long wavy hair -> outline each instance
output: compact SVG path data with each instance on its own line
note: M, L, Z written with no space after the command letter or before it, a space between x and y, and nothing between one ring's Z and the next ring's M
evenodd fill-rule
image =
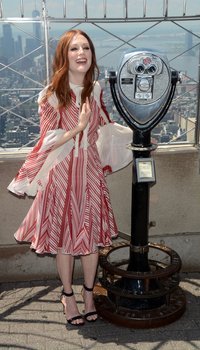
M66 107L70 104L71 100L71 96L69 82L69 74L68 76L69 67L68 52L70 43L73 38L77 35L81 35L85 37L88 41L92 54L92 58L91 65L88 71L86 72L83 83L83 88L81 96L81 106L85 101L87 96L90 98L94 85L94 81L98 79L99 73L99 69L97 65L95 50L94 46L91 40L88 35L84 32L80 30L71 30L64 33L61 37L59 41L56 49L52 66L52 75L51 79L50 84L47 90L47 97L51 95L54 91L59 101L59 107Z

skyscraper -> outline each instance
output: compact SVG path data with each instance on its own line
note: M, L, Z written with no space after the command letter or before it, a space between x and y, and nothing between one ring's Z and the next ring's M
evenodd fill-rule
M25 54L32 53L24 60L26 69L28 69L34 65L33 61L36 56L40 55L42 51L39 48L41 44L41 23L37 21L37 19L40 19L40 12L36 9L35 8L32 12L32 18L35 19L35 22L33 24L33 36L26 38L25 45Z
M33 34L36 40L37 44L38 46L41 40L41 23L39 22L35 22L37 23L33 23ZM32 15L33 19L39 19L40 17L40 13L36 8L34 11L33 9Z
M188 50L187 55L193 56L194 54L193 50L191 49L193 45L193 36L192 32L186 32L185 35L185 42L186 50Z
M3 30L2 47L2 55L5 59L7 64L8 63L11 62L15 57L15 49L14 40L12 34L12 28L10 24L3 24Z

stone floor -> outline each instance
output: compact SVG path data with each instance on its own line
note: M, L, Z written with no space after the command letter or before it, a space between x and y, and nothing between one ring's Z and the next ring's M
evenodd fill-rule
M59 301L61 286L59 280L8 283L2 283L0 286L0 308L1 312L0 321L0 349L52 350L63 349L69 350L78 349L86 349L127 350L131 349L136 350L200 350L200 273L185 273L181 274L181 281L180 285L186 296L187 303L186 310L181 318L166 326L157 328L147 329L136 329L117 326L103 319L99 318L97 322L93 323L87 323L82 327L77 328L67 325L62 310L62 306ZM81 312L83 309L83 304L81 296L81 280L75 281L74 290L77 295L78 304Z

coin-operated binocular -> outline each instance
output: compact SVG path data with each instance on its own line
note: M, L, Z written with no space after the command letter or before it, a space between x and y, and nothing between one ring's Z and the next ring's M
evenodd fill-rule
M109 79L112 97L119 113L133 131L133 141L128 147L133 151L133 172L131 218L131 240L129 245L130 255L126 265L126 272L123 263L111 264L111 255L114 250L119 248L112 248L100 256L100 263L104 272L101 282L103 287L107 290L107 297L99 297L97 304L98 310L102 316L115 323L131 327L152 327L169 323L177 318L183 313L185 306L185 298L178 286L179 280L176 276L181 266L181 262L177 253L165 247L148 243L149 215L149 189L156 181L154 161L150 154L157 146L151 142L151 131L165 115L172 101L179 78L178 72L171 69L166 57L156 51L137 49L125 54L119 66L118 72L110 72ZM171 257L171 266L165 266L158 262L149 260L148 255L150 249L158 249ZM172 305L178 295L177 305ZM158 318L159 313L164 316ZM176 291L175 296L170 295Z
M120 114L132 129L143 131L148 131L155 127L166 113L172 101L179 76L177 71L171 71L167 58L161 55L160 53L149 50L135 50L130 53L125 54L119 67L117 76L115 72L111 72L109 79L111 87L111 90L115 105Z
M149 153L158 146L151 143L151 131L160 121L166 113L172 101L179 76L178 72L170 69L167 58L158 52L144 49L145 50L133 50L132 52L125 54L120 64L117 74L114 72L110 72L109 80L113 99L117 109L120 114L133 131L133 143L129 146L133 152L133 173L132 208L132 236L131 240L132 248L131 254L132 258L129 265L129 269L135 269L145 271L149 269L147 259L144 259L144 255L137 254L138 250L148 251L148 232L149 224L148 220L149 204L149 185L156 183L154 162ZM134 249L135 245L138 248Z

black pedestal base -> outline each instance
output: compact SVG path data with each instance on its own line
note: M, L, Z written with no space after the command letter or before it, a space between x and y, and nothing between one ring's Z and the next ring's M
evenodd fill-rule
M125 259L121 260L118 259L119 255L117 253L121 250L125 249L130 245L122 242L120 244L111 247L105 248L100 252L100 265L102 268L102 277L99 277L100 285L95 287L95 300L97 311L102 318L121 326L133 328L152 328L166 325L178 319L184 313L186 306L186 299L184 293L179 285L179 273L181 266L181 260L178 254L168 247L153 243L148 244L149 254L156 257L161 254L162 260L148 259L148 271L143 272L126 269L130 264L130 260Z
M186 300L185 295L181 288L177 287L170 296L168 303L156 308L143 310L133 309L121 307L116 308L116 305L107 297L107 292L104 288L100 286L95 286L95 303L98 314L103 318L119 326L131 328L154 328L164 326L173 322L180 318L184 312L186 307Z

